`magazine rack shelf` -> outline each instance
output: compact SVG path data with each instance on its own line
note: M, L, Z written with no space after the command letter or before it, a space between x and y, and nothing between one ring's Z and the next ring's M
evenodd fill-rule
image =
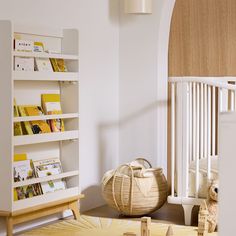
M68 119L77 118L79 117L78 113L68 113L70 114L66 114L50 115L34 116L18 117L14 117L14 122L19 122L32 121L43 120L60 119Z
M30 72L14 71L13 74L13 80L18 81L52 81L52 79L56 81L69 82L78 82L78 73L74 72L63 72L65 73L57 72L40 72L38 71Z
M49 215L71 209L76 219L79 215L78 202L84 196L80 194L79 179L79 78L78 31L74 29L69 29L61 30L42 27L18 26L9 21L0 21L0 69L1 73L0 88L0 98L1 102L0 111L0 128L1 132L0 147L0 187L1 191L0 208L0 216L5 217L7 224L7 236L13 235L13 226L20 223ZM63 171L62 173L48 176L34 178L20 182L14 182L13 174L14 154L20 154L26 153L29 160L46 160L50 158L60 158ZM20 117L14 117L13 108L15 98L18 105L29 105L33 104L37 105L41 104L41 94L60 94L63 114ZM15 57L40 58L51 58L64 59L68 72L36 71L14 71L14 64ZM14 123L19 122L23 122L48 120L52 119L63 119L65 124L65 131L53 133L14 136ZM65 180L67 188L57 191L19 200L14 200L14 188L51 181L61 180ZM53 53L39 52L30 52L14 51L13 43L15 38L37 42L42 42L45 50Z
M46 53L36 52L26 52L14 51L13 54L13 56L27 57L42 58L55 58L67 60L78 60L78 56L77 55L61 54L57 53L59 54Z
M30 135L16 136L14 138L14 146L17 146L35 144L44 143L62 141L67 141L65 140L73 141L79 138L79 132L76 130L72 131L68 131L57 133L39 134Z

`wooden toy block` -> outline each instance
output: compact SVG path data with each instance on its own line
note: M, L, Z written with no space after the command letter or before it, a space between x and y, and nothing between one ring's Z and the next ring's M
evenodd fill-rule
M141 220L141 236L149 236L151 235L150 232L151 218L149 217L142 217Z
M169 226L167 231L166 236L173 236L174 234L172 226Z
M124 236L137 236L137 234L132 232L127 232L122 235Z
M208 234L208 219L209 213L206 202L205 200L202 205L200 207L198 219L198 236L207 236Z

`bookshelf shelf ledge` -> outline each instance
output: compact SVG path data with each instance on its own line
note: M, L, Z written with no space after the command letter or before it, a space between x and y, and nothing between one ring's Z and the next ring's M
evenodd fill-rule
M43 58L52 58L68 60L78 60L78 55L61 54L53 53L36 52L31 52L17 51L13 51L13 56L22 57L26 57Z
M77 197L81 198L84 196L79 194L79 189L78 187L74 187L72 188L68 188L64 190L59 190L55 192L36 196L34 197L16 201L13 202L13 212L16 211L25 210L29 211L31 207L36 207L40 204L39 203L41 204L39 205L50 204L57 201L63 201L63 199L71 198L73 197Z
M74 131L69 131L53 133L41 134L27 135L19 136L15 136L14 139L14 146L27 145L40 143L51 142L61 141L70 140L74 140L79 138L79 131L77 130L72 130Z
M50 115L34 116L18 117L14 117L14 122L20 122L33 121L44 120L61 119L74 119L79 117L79 114L77 113L70 113L66 114Z
M72 177L77 176L79 175L79 171L72 171L68 172L65 172L57 175L53 175L39 178L34 178L29 180L18 182L13 183L13 187L16 188L16 187L20 187L28 185L40 183L47 182L53 180L63 179Z
M52 72L30 71L13 71L13 80L16 81L53 81L57 82L59 81L72 82L76 82L79 80L79 76L78 72Z

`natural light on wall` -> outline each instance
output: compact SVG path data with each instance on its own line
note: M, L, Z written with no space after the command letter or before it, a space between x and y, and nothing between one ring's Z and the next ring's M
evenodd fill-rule
M152 12L152 0L124 0L125 12L125 13L130 14L151 14Z

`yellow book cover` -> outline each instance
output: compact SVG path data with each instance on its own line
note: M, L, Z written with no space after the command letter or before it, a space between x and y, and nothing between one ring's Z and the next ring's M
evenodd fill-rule
M33 133L30 122L29 121L25 121L24 123L23 121L24 134L32 135ZM18 108L20 116L25 117L23 116L27 116L27 115L24 108L26 106L18 106Z
M14 136L24 135L23 134L23 133L22 129L21 124L20 122L14 122ZM19 117L19 113L17 108L16 99L14 99L14 117Z
M63 114L62 113L60 98L60 94L42 94L42 106L47 115ZM52 132L61 132L65 131L64 122L62 119L54 119L49 121Z
M56 59L54 58L50 58L50 61L54 72L60 72L59 67L57 65Z
M23 153L24 154L14 154L14 162L20 161L27 160L27 154Z
M64 59L60 59L52 58L50 59L54 72L66 72L68 71L66 66L65 61Z
M44 52L44 46L42 42L34 42L34 52Z
M30 121L31 127L34 134L46 133L50 133L51 131L50 127L47 122L42 120L37 120L39 121ZM43 115L43 112L41 107L39 106L25 106L24 108L27 115L30 116L39 116Z

